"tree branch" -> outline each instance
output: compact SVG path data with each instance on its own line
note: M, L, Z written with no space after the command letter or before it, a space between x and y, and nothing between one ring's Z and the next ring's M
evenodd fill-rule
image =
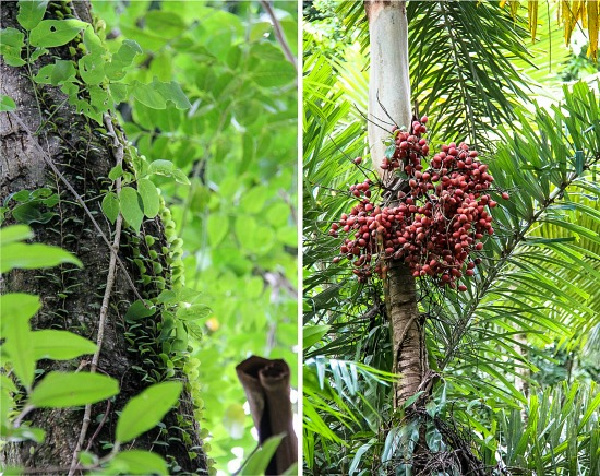
M267 0L261 0L261 4L270 17L273 24L275 35L277 40L281 46L283 50L284 54L286 58L294 67L297 71L298 69L297 62L295 57L292 53L288 43L283 32L283 30L271 6Z

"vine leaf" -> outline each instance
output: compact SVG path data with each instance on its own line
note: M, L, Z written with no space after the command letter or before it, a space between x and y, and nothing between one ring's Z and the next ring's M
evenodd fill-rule
M30 44L37 47L56 47L64 45L70 42L81 30L87 26L87 23L77 20L46 20L40 22L36 27L32 29L29 40Z
M105 214L109 221L114 225L118 216L119 210L119 200L115 192L110 192L105 195L102 203L102 207Z
M212 309L206 305L200 304L197 304L188 306L182 305L177 309L177 318L183 321L195 320L202 319L208 317L212 313Z
M108 176L110 180L114 181L123 176L123 169L121 165L118 165L110 169Z
M83 41L85 46L88 53L94 56L100 56L107 52L107 51L100 38L96 34L92 25L88 25L84 30Z
M143 206L143 210L145 215L150 218L154 218L158 214L159 210L159 195L156 186L148 179L140 179L138 182L138 191L142 199Z
M117 441L124 443L130 441L158 424L171 407L175 405L182 390L182 383L174 381L167 381L150 386L140 394L134 397L125 405L117 423L116 434Z
M98 373L80 372L64 372L52 371L36 386L30 396L29 403L37 407L46 407L61 408L96 403L119 393L118 381L114 379Z
M26 63L21 57L21 52L24 45L24 34L17 29L12 27L0 29L0 54L8 65L14 67L20 67Z
M116 81L123 79L126 73L126 68L130 66L135 56L144 52L139 45L133 40L129 39L125 39L117 52L113 54L110 62L106 66L106 73L109 80ZM126 85L122 85L121 86L126 87Z
M22 1L22 0L18 2L20 10L16 17L19 24L29 31L38 25L45 15L48 1L46 0L37 1L33 0Z
M139 300L134 301L124 316L125 321L133 321L141 319L152 316L156 312L153 306L146 307L146 306L142 300L138 299Z
M105 78L105 74L104 65L99 56L93 55L89 55L79 59L79 70L83 80L86 84L99 85Z
M73 78L74 79L76 73L74 63L68 60L57 60L56 63L48 65L40 69L34 77L34 81L39 84L50 84L55 86L63 82L68 81Z
M13 99L9 96L5 95L0 95L0 111L10 111L15 110L16 106Z
M139 202L139 196L136 190L130 187L124 187L119 194L120 207L123 217L132 228L138 233L142 223L144 215Z

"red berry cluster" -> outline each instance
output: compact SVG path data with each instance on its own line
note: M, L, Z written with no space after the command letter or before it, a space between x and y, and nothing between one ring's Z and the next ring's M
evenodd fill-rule
M395 142L395 149L392 158L384 157L381 167L384 170L394 170L404 166L404 170L409 176L416 170L422 170L421 159L429 154L430 149L429 145L425 139L421 138L422 134L427 132L426 126L422 125L428 121L428 116L423 116L421 122L413 120L412 127L412 133L402 131L395 128L394 132Z
M350 187L350 191L360 202L347 214L343 214L339 222L332 225L329 235L336 236L340 228L355 235L345 239L339 251L354 262L354 272L362 282L372 275L372 263L376 274L383 276L386 270L384 259L402 260L408 264L414 277L428 275L454 288L457 280L463 273L469 276L474 274L475 261L471 259L471 252L483 249L482 237L493 234L492 217L486 207L492 208L497 204L487 193L494 179L488 174L488 166L479 162L477 151L470 151L466 143L442 145L440 152L433 155L425 170L421 161L429 154L429 144L420 135L427 131L423 125L429 118L424 117L419 121L413 121L411 132L394 131L395 149L383 160L382 167L387 175L398 169L405 171L407 183L403 191L397 192L397 201L387 206L374 205L371 201L372 182L368 180ZM458 290L465 291L466 285L458 285ZM504 191L501 198L508 199L508 194Z

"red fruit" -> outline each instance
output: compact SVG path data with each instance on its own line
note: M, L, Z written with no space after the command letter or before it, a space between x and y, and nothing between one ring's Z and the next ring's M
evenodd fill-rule
M421 117L421 118L420 122L424 124L428 122L429 119L428 116L425 116Z
M503 192L502 195L501 195L504 200L508 200L509 198L509 194L507 192Z
M358 157L356 158L355 158L353 162L357 165L361 164L362 160L362 157Z
M468 287L463 284L462 284L458 286L458 290L462 292L466 291Z

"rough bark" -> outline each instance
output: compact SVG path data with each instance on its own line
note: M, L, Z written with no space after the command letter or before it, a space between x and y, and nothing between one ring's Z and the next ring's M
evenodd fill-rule
M420 320L417 305L416 286L415 279L406 265L398 262L389 262L385 283L386 310L390 324L394 353L394 371L402 376L394 389L394 407L401 406L409 397L417 392L427 369L427 354L424 339L423 324Z
M0 280L0 292L23 292L39 295L44 305L32 322L33 329L61 329L77 333L96 342L99 312L106 284L110 252L79 203L47 166L43 155L35 145L35 140L83 199L108 238L114 239L110 224L103 214L100 204L110 182L106 177L115 164L110 145L111 139L95 124L75 112L57 87L38 87L37 96L25 69L11 67L0 60L1 92L13 98L17 107L14 113L27 127L21 125L9 114L0 111L0 201L6 199L11 193L47 187L60 194L60 203L51 209L57 214L46 225L32 224L36 241L61 247L74 253L84 264L83 270L69 265L34 272L14 271ZM161 364L140 353L139 345L159 347L146 332L140 333L123 320L123 315L137 297L122 270L118 268L110 304L98 370L119 380L121 390L115 401L93 404L91 422L82 448L100 455L108 453L106 443L114 442L118 413L131 397L141 392L152 382L145 377ZM67 474L82 425L83 407L62 409L36 409L25 419L47 431L46 440L40 444L29 442L3 445L0 451L0 464L25 466L31 472ZM154 428L121 449L146 449L158 452L170 463L179 465L183 473L205 473L206 464L190 394L186 389L181 397L179 408L170 412L164 420L166 431ZM140 278L137 268L132 264L131 233L124 230L121 236L120 257L134 283ZM65 362L43 360L37 362L41 371L87 369L90 363L80 359ZM0 6L0 26L20 28L16 20L17 2L3 2ZM167 245L159 218L144 223L144 229ZM76 14L83 21L91 21L89 0L75 3ZM71 60L68 47L52 48L52 56ZM33 73L54 59L46 56L33 65ZM44 19L58 19L55 14L56 4L50 3ZM148 327L161 321L159 315L148 319ZM36 131L41 124L40 132L34 137L25 131ZM168 265L163 261L164 270L168 274ZM187 425L185 434L178 428ZM186 380L181 373L176 378ZM144 292L139 284L138 293Z
M408 22L406 14L406 2L397 0L371 0L364 3L369 20L370 49L369 142L373 164L384 181L389 181L394 174L384 174L380 167L385 151L384 140L390 138L391 126L381 129L378 119L391 120L400 127L410 127L411 111L408 50ZM428 368L425 349L423 327L418 318L416 284L407 265L389 260L387 264L387 272L385 282L385 299L387 312L390 323L394 356L394 371L400 373L401 377L395 386L394 407L401 406L407 398L417 392Z

